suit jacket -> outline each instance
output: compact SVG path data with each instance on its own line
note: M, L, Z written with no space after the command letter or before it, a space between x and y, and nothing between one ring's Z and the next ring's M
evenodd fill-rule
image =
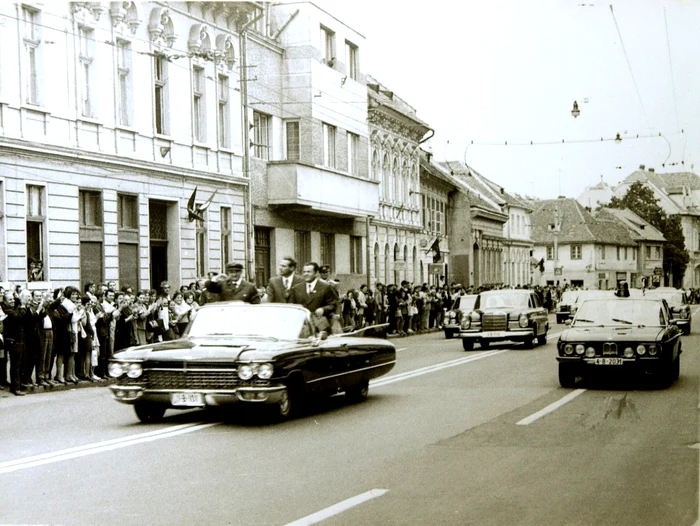
M219 301L242 301L247 303L256 304L262 303L257 289L254 284L241 279L240 286L236 287L234 283L228 283L224 286L222 291L219 295Z
M277 276L270 279L266 290L268 303L288 303L291 291L297 284L304 283L304 279L296 274L292 274L292 283L290 289L286 290L284 286L283 279L281 276Z
M339 300L338 294L335 288L325 281L318 279L313 290L309 295L306 291L306 283L303 282L293 287L289 299L289 303L295 303L303 306L313 313L317 308L322 308L324 312L324 316L329 317L336 311Z

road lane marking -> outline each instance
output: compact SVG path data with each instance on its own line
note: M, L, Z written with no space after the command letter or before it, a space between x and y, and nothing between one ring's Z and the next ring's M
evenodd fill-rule
M369 382L372 387L379 387L400 381L431 373L448 368L457 366L474 361L498 355L510 351L510 349L495 351L489 351L467 357L429 366L376 380Z
M587 389L576 389L558 401L549 405L543 409L519 421L516 425L528 425L548 414L552 412L585 392Z
M386 494L389 490L385 489L372 489L372 490L345 500L335 504L317 512L287 524L286 526L307 526L316 524L326 519L339 514L351 508L368 501Z
M396 349L396 352L400 352L408 349L405 347L402 348L400 348Z
M196 431L220 424L216 423L198 423L178 425L162 430L134 435L66 449L53 452L0 463L0 474L8 473L33 467L109 451L129 446L172 437Z

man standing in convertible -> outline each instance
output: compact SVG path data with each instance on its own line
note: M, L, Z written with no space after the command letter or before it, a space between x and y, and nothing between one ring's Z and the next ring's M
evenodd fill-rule
M239 263L231 263L226 266L227 275L224 274L215 276L206 282L205 287L206 291L210 294L206 302L223 301L242 301L246 303L257 304L261 303L261 299L255 285L243 279L242 276L243 266Z
M339 300L338 292L328 283L322 280L319 275L319 265L314 262L304 263L302 275L305 281L293 287L289 297L289 303L293 303L301 305L308 309L312 315L312 319L318 331L322 331L327 333L330 326L330 317L336 311Z

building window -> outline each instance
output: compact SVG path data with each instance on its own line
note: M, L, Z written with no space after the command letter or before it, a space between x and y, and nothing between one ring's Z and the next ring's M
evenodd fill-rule
M358 236L350 236L350 272L354 274L363 274L363 269L362 244L363 238Z
M359 162L358 158L359 150L359 141L360 139L358 135L353 133L347 132L347 142L348 150L347 154L348 162L348 171L350 174L357 175L358 174Z
M624 259L627 260L628 258L628 247L624 247Z
M422 218L422 226L424 230L428 230L427 215L427 199L425 195L422 195L422 206L421 210Z
M195 248L196 270L196 276L201 277L206 276L207 272L207 219L206 210L201 213L204 221L196 220L195 229L195 233L196 243Z
M549 260L553 260L554 258L554 247L552 246L547 246L546 253L546 259Z
M222 148L230 148L230 121L228 101L229 101L229 78L223 75L219 75L218 90L218 106L219 146Z
M295 231L295 241L294 245L295 257L300 268L307 262L311 261L311 237L309 231Z
M271 116L257 112L253 112L254 138L254 157L261 159L269 159L270 136L269 129Z
M80 102L81 106L81 112L84 117L93 117L93 108L94 104L92 101L93 94L92 85L92 73L94 33L91 29L80 26L78 35L79 41L79 66L80 88L81 98Z
M335 269L335 235L327 233L321 233L321 265L330 265L331 269Z
M646 246L645 249L646 255L646 259L651 259L651 246Z
M322 63L328 65L329 67L333 67L335 62L335 33L329 29L321 25L320 32L320 42Z
M206 142L206 116L205 93L205 78L204 69L194 65L192 72L192 97L193 111L193 135L195 140L201 143Z
M167 60L161 56L154 56L154 106L155 130L157 134L168 135L167 102Z
M32 275L31 271L36 269L36 262L44 262L44 251L45 235L44 228L46 216L45 188L40 186L27 185L27 202L26 225L28 269L28 281L35 281L36 275ZM41 281L48 280L48 276L46 276L46 270L44 267L44 275Z
M616 249L616 254L618 262L620 259L621 261L621 247L617 246Z
M352 79L357 79L359 75L358 50L358 47L352 43L346 40L346 74Z
M131 115L132 87L131 65L132 61L131 46L129 42L117 40L117 51L118 103L118 114L119 124L125 126L131 125L132 121Z
M582 246L580 245L572 245L571 248L571 259L574 260L581 260L582 258Z
M632 259L635 260L637 259L637 249L636 247L632 249Z
M299 121L286 121L285 124L286 148L286 160L296 161L300 160L300 126Z
M336 127L325 123L323 123L323 141L324 163L325 167L336 168Z
M39 89L41 84L39 76L41 35L40 28L40 12L23 5L22 10L24 33L23 37L24 51L24 86L26 91L25 98L26 103L36 105L41 105Z
M660 246L656 246L655 249L655 257L656 259L660 259L662 258L661 253L661 248Z
M79 190L79 206L80 226L85 227L103 227L102 199L101 192L95 191Z
M122 194L118 194L117 220L119 229L138 230L138 200L136 196Z
M601 245L603 246L600 246L600 258L601 260L605 260L606 258L606 252L605 245Z
M231 261L232 231L232 209L229 207L221 207L220 214L221 244L221 262L222 272L224 272L227 264Z

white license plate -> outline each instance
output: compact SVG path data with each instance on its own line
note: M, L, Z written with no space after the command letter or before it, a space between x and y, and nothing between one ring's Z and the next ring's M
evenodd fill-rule
M171 393L171 404L174 406L181 406L193 407L206 405L204 403L203 397L201 393Z
M504 331L486 331L482 333L482 337L487 337L485 338L494 337L504 337L508 334Z
M596 365L622 365L623 363L623 359L621 358L595 358L594 363Z

